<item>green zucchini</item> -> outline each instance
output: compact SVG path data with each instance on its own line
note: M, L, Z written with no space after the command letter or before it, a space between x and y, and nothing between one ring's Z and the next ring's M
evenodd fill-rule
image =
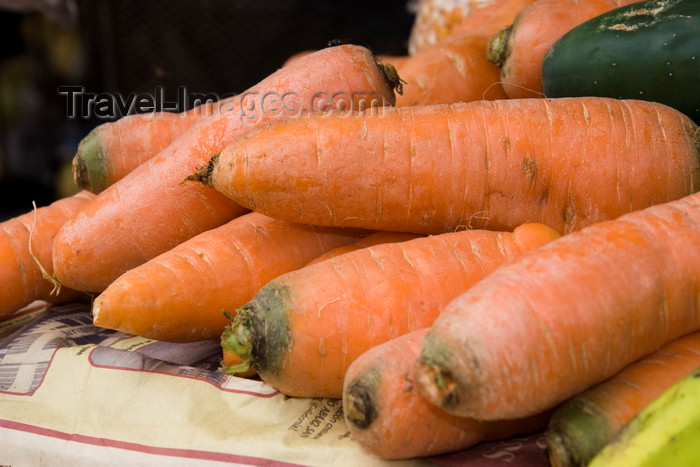
M700 0L647 0L618 8L591 19L571 30L554 43L545 56L542 68L543 91L546 97L602 96L623 99L639 99L659 102L678 109L700 125Z

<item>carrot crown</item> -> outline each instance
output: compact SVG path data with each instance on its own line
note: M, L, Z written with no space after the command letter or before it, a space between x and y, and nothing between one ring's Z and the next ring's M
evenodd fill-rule
M605 414L595 403L579 397L571 399L568 403L562 404L559 411L554 413L551 418L546 433L546 438L551 465L586 465L595 454L614 436Z
M250 363L252 350L250 326L240 323L246 318L244 317L235 322L236 318L232 321L231 325L227 326L223 332L221 338L221 345L223 349L236 355L242 359L241 363L224 368L224 372L234 374L248 371L251 367ZM237 317L241 314L245 315L244 306L238 312Z
M203 184L211 187L211 174L213 171L217 160L220 154L216 154L212 155L207 165L202 167L198 168L196 172L186 178L183 183L187 181L192 181L199 182Z
M507 56L507 42L512 30L512 26L503 29L493 35L488 42L486 54L488 61L501 68Z
M406 82L400 78L399 74L395 67L388 63L386 63L380 58L375 57L374 59L375 63L379 69L383 76L386 82L392 90L401 95L403 94L403 86Z
M377 409L372 397L376 390L381 376L375 367L367 372L364 379L355 380L349 383L345 393L345 398L346 404L345 409L347 421L351 423L358 429L367 429L374 421L378 415Z
M252 300L237 310L236 314L231 323L222 333L221 344L223 349L236 355L242 359L243 363L229 367L226 372L233 373L246 371L251 368L260 373L267 373L275 375L283 372L285 358L291 343L289 335L289 321L288 317L289 309L288 288L284 286L276 286L273 282L263 286Z
M83 138L79 144L77 152L72 161L72 169L76 186L82 187L94 193L98 193L102 191L106 188L105 177L105 166L106 162L97 128L95 128Z

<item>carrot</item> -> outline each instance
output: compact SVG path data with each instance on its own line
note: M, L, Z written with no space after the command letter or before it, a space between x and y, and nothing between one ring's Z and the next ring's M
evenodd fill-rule
M635 2L639 0L538 0L521 11L511 25L494 34L490 42L488 54L490 60L499 67L503 87L509 98L521 98L542 97L541 68L547 50L564 34L585 21L615 8Z
M351 363L346 372L342 397L346 424L353 439L366 451L381 458L394 460L431 456L470 448L480 442L507 438L540 430L546 427L550 413L538 414L524 419L486 422L452 415L430 403L418 393L412 378L414 364L419 355L420 345L429 328L424 328L400 336L367 350Z
M422 50L405 61L400 69L401 79L405 81L402 94L397 97L396 107L416 105L446 104L484 99L491 100L508 98L499 82L500 78L499 69L486 59L487 37L467 33L462 35L453 36Z
M468 19L482 9L501 0L453 0L449 1L439 0L421 0L417 6L413 25L408 38L408 49L410 55L414 55L448 37Z
M0 319L11 314L36 300L57 303L85 298L81 293L65 288L57 288L51 279L52 271L52 242L57 231L64 222L93 197L91 193L83 190L74 195L60 199L47 206L44 206L0 223L0 282L2 286L2 294L0 300Z
M417 237L420 235L401 232L375 232L355 242L345 245L332 248L310 261L307 265L314 264L355 250L385 243L406 241ZM222 371L229 373L236 374L237 376L248 377L255 375L257 373L252 368L248 368L244 371L237 371L237 368L247 367L241 357L230 351L222 348Z
M404 232L375 232L353 243L341 246L331 249L310 261L308 265L323 261L349 252L368 247L386 243L396 243L420 237L422 235Z
M521 10L536 0L492 0L488 4L484 3L481 7L477 9L452 30L449 36L459 35L467 32L492 35L504 28L509 26L515 19Z
M120 276L95 298L92 309L94 325L162 341L179 342L219 339L229 320L221 310L238 308L250 300L263 285L278 275L299 268L329 249L356 241L363 232L340 229L324 229L272 219L259 213L247 213L215 229L201 233Z
M261 379L287 396L341 398L343 378L348 365L364 351L387 340L431 324L444 305L491 271L521 252L520 237L527 238L527 246L532 246L532 236L538 236L540 245L559 235L551 229L541 224L528 224L517 228L513 233L482 230L470 230L418 238L402 242L382 244L354 251L278 276L261 288L249 302L239 309L231 324L222 335L222 347L242 357L248 367L253 368Z
M167 146L181 134L205 116L215 111L217 103L205 103L183 113L164 112L127 115L115 121L101 124L90 131L80 142L72 163L74 183L79 187L95 193L99 193L126 175L139 165L152 157Z
M196 168L204 164L227 144L258 126L311 111L339 112L344 102L350 110L358 111L363 103L394 103L394 95L385 73L386 65L378 66L369 50L360 46L344 45L321 50L275 72L247 91L193 126L163 150L101 193L60 230L54 245L54 270L59 281L76 289L97 292L104 290L118 276L199 233L219 226L246 212L244 208L214 190L197 183L183 182ZM330 108L323 107L332 100Z
M469 15L459 33L453 34L428 47L423 48L408 58L400 68L400 77L404 81L403 94L397 96L396 106L436 104L445 104L485 99L490 100L508 98L500 83L500 69L486 58L486 52L490 37L502 28L511 23L519 11L535 0L500 0Z
M563 234L632 211L685 196L700 186L697 127L688 117L665 105L642 101L584 97L552 99L516 99L382 109L382 117L335 118L306 118L274 123L230 144L197 174L201 180L242 205L276 218L319 225L360 227L371 230L404 231L429 234L451 231L463 227L509 230L525 222L543 222Z
M546 433L550 462L552 466L586 466L599 451L615 437L630 420L674 383L682 378L700 365L700 332L696 332L673 341L654 353L628 366L609 379L567 400L554 411Z
M653 206L573 232L516 259L500 268L450 303L435 321L423 342L415 374L420 391L433 403L454 414L485 420L519 418L546 410L612 376L625 367L683 335L700 330L700 192L674 201Z

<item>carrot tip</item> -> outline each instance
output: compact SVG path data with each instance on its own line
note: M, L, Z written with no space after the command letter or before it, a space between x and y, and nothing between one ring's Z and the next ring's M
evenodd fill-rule
M596 404L582 397L574 397L560 406L551 417L545 435L550 463L554 467L562 466L587 465L593 458L615 434L608 422L609 418Z
M396 91L399 95L403 95L403 86L407 82L400 78L398 72L394 66L388 63L384 62L381 58L375 57L375 62L385 79L387 84L389 85L391 89Z
M367 429L374 421L377 417L378 413L371 396L372 391L370 387L362 381L358 380L349 385L344 394L345 402L346 419L358 429Z
M74 183L80 188L85 189L93 193L98 193L102 191L106 188L106 180L105 182L106 171L105 162L99 136L96 128L83 138L79 144L77 152L72 161L72 167Z
M447 410L459 405L460 399L456 382L450 373L433 363L428 362L424 359L419 358L416 368L416 378L418 382L419 391L429 400L433 403Z
M494 34L490 39L487 46L487 60L500 68L503 64L508 54L508 48L507 43L512 29L512 25Z
M214 154L211 158L207 165L202 167L198 168L196 172L189 176L185 178L182 183L189 181L199 182L212 188L212 183L211 176L219 156L219 154Z
M226 327L221 336L221 347L226 351L233 353L242 359L243 363L228 368L227 372L231 373L245 371L250 368L250 361L252 349L250 328L247 326L235 322ZM237 368L244 366L246 368ZM230 369L235 368L235 370Z

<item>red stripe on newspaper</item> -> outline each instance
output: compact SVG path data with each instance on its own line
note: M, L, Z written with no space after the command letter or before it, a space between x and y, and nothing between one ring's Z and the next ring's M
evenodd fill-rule
M301 464L296 464L262 458L218 452L149 446L141 444L110 439L78 434L67 433L51 429L8 420L0 419L0 428L5 428L78 443L115 448L163 456L226 462L268 467L305 467Z

